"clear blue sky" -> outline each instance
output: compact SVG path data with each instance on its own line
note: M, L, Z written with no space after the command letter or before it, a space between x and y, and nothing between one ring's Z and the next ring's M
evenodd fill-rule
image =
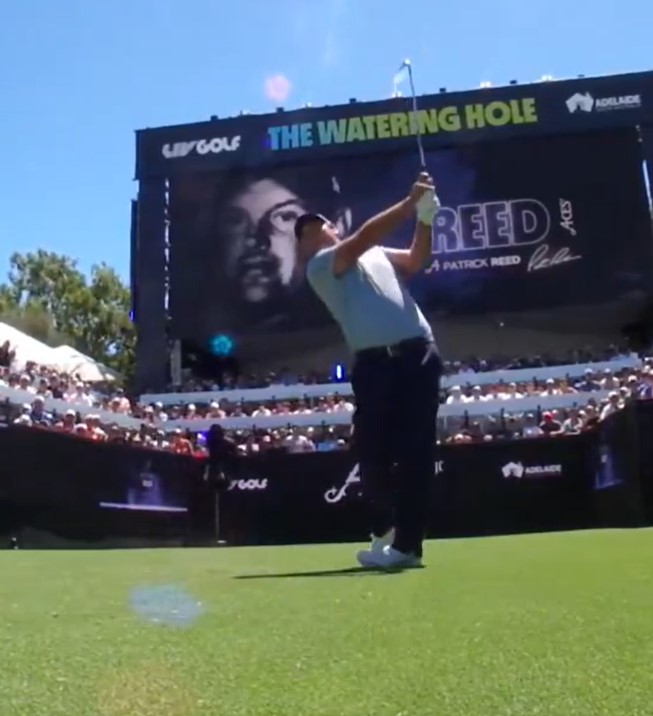
M10 252L33 250L40 247L77 257L84 270L103 259L128 277L129 201L136 193L134 174L134 129L202 120L213 114L229 117L243 108L257 113L272 110L277 103L265 98L265 79L280 74L288 79L292 87L284 107L340 103L354 97L365 101L390 96L392 74L405 56L412 59L418 92L473 88L486 80L500 85L514 78L524 83L546 74L561 77L653 69L653 3L649 0L597 0L579 3L568 0L477 0L468 2L365 0L135 0L5 0L0 28L0 133L3 161L0 183L0 275L5 278Z

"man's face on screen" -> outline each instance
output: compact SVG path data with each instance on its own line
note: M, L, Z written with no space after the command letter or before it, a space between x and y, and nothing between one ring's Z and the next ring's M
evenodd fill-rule
M264 179L251 183L232 199L221 220L220 231L227 237L226 262L227 276L242 288L242 296L247 302L255 304L267 301L290 287L296 277L296 244L294 236L294 226L297 218L307 210L302 199L282 185L271 179Z

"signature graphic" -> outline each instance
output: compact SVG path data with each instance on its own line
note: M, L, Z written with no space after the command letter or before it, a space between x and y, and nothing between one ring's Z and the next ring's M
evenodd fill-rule
M324 493L324 498L327 503L335 504L341 501L346 495L350 486L355 484L359 484L359 489L358 496L361 496L360 484L361 482L360 467L357 463L351 470L344 483L340 488L335 486L331 488ZM434 464L434 475L440 475L444 470L444 460L437 460Z
M329 503L336 503L342 500L346 495L348 488L353 484L361 483L360 476L359 465L356 464L347 477L344 483L340 488L336 487L331 488L325 492L324 497L325 501Z
M572 202L564 199L559 199L561 221L560 226L571 234L571 236L576 237L577 233L574 221L574 210Z
M530 259L526 271L531 272L549 268L568 263L581 259L581 256L571 254L570 248L565 247L553 252L547 244L543 244L534 252Z

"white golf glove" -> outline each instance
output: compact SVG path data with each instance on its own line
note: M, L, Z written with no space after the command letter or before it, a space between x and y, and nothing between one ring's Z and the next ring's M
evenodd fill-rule
M417 217L419 222L428 225L432 225L435 217L441 205L438 197L434 189L430 189L421 196L416 205L416 209Z

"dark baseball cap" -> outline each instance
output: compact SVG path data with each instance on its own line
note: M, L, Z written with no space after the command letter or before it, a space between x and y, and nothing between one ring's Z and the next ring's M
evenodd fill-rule
M312 223L318 223L323 224L328 223L328 219L321 214L315 213L305 213L298 218L295 224L294 231L296 239L300 240L305 227Z

